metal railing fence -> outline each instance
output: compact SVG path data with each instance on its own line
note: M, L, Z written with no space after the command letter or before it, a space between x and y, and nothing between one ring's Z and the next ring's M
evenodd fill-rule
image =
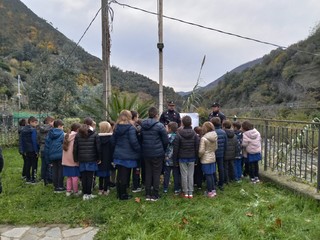
M253 123L255 128L260 132L262 139L262 150L263 158L261 162L265 171L268 170L275 171L282 175L291 176L294 180L310 184L316 187L318 192L320 189L320 153L319 149L320 141L320 122L291 121L267 119L249 118L239 118L240 121L248 120Z

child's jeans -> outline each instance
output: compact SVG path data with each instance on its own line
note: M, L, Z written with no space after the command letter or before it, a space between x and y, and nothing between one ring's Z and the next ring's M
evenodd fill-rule
M234 168L235 176L235 180L238 181L241 179L242 173L242 159L235 159L234 162Z
M249 162L249 172L251 180L253 178L259 177L259 162L257 161L255 162Z
M164 169L164 177L163 188L164 190L168 190L170 180L171 170L173 174L174 187L174 191L177 191L181 189L181 178L180 171L179 167L171 166L166 166L165 164Z

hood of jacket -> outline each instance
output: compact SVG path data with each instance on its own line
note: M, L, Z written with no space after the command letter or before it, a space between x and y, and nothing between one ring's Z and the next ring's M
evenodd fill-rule
M100 143L102 144L106 144L110 142L111 140L112 133L100 133L98 134L100 138Z
M114 133L119 136L125 135L133 125L131 124L117 124L117 126L115 128Z
M149 118L145 120L144 120L141 125L142 129L148 130L152 128L153 126L159 122L159 121L153 118Z
M45 134L49 132L52 127L52 126L48 124L44 124L44 125L39 126L39 131L41 134Z
M185 139L191 139L196 135L195 131L191 128L182 128L184 129L180 129L178 132L181 137Z
M233 138L235 135L234 131L230 129L224 129L226 133L228 138Z
M206 133L203 137L209 141L210 143L217 142L217 139L218 137L215 131L211 131L211 132Z
M243 133L244 134L249 138L253 140L257 139L260 135L260 134L257 129L253 128L255 129L249 130Z
M58 138L62 136L60 135L64 135L64 131L61 129L56 128L52 128L48 133L49 138L53 139L57 139Z

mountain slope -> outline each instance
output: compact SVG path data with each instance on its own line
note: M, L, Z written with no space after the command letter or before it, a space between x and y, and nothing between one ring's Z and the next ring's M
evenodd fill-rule
M54 77L48 74L62 71L66 81L68 80L73 81L80 87L85 85L92 86L101 83L102 69L102 62L99 58L92 56L61 33L45 20L40 18L29 9L19 0L0 0L0 15L1 19L0 38L0 94L5 94L10 98L16 94L16 78L18 74L27 85L37 76L40 69L45 70L50 79ZM111 80L113 89L117 89L134 93L141 93L152 99L156 102L158 101L158 84L150 79L137 73L123 71L115 67L111 67ZM179 99L179 97L172 88L164 87L164 91L165 99Z
M226 108L246 107L248 106L253 107L274 104L297 103L314 104L320 101L320 28L317 28L312 35L305 40L297 43L284 50L280 49L273 50L262 58L259 63L241 72L233 72L227 73L216 85L215 82L208 85L214 86L213 89L205 89L202 94L204 100L203 104L209 106L213 101L218 101Z

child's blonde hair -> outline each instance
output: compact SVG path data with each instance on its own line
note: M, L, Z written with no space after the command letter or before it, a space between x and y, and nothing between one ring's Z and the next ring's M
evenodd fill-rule
M99 123L99 129L100 133L110 133L112 132L112 128L110 123L106 121L103 121Z

